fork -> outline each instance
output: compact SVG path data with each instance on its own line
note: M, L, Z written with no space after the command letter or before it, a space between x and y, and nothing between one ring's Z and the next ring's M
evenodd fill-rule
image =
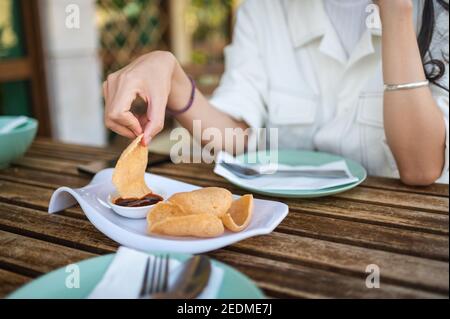
M164 298L168 297L169 266L170 256L165 254L164 256L154 256L152 262L150 256L148 259L145 267L144 276L139 297L141 299L147 299L151 298L153 299Z
M317 170L313 169L303 170L280 170L276 171L272 174L266 173L261 173L255 169L231 163L221 162L220 165L221 165L235 175L242 178L247 179L251 179L263 176L268 176L273 175L291 177L300 177L323 178L333 179L340 178L348 178L349 176L345 170Z

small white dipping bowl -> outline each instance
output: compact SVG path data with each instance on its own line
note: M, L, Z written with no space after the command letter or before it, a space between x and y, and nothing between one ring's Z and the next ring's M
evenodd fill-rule
M117 205L113 202L118 196L118 194L110 194L107 199L109 207L116 213L121 216L132 219L145 219L150 209L157 204L153 205L138 207L126 207ZM166 201L166 194L158 189L152 188L153 193L161 196Z

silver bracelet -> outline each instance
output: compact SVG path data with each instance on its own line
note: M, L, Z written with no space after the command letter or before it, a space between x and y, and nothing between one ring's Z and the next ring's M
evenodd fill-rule
M416 82L401 84L385 84L384 87L384 91L388 92L389 91L407 90L419 88L428 86L429 85L429 81L427 80L424 81Z

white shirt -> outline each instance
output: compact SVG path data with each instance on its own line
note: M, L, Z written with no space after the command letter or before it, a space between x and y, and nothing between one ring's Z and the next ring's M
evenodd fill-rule
M339 38L341 43L345 50L347 57L348 58L359 42L363 34L366 30L366 15L367 17L366 9L369 4L373 3L372 0L325 0L324 2L325 10Z
M380 29L367 29L348 59L346 53L324 9L323 0L247 0L239 9L233 42L225 51L226 69L219 86L211 100L213 106L239 120L243 120L252 128L274 127L279 129L279 147L285 149L308 149L338 154L361 163L371 175L399 178L399 174L393 155L386 142L383 121L383 86ZM443 114L443 121L446 131L445 167L439 182L448 182L449 142L449 93L432 84L432 93ZM437 24L436 33L447 36L446 41L433 41L431 49L435 57L441 55L443 51L448 53L448 14L441 11ZM416 8L416 26L420 20L422 0L413 0ZM441 83L448 88L449 76L447 63L446 73Z

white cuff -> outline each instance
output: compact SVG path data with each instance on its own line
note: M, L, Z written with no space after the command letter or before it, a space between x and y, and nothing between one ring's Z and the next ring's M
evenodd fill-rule
M234 95L231 91L226 93L223 93L214 95L210 100L211 105L217 109L229 115L235 119L239 121L244 121L249 127L254 128L259 128L263 126L264 122L263 118L259 111L254 107L248 105L244 105L243 100L246 100L239 97L242 92L236 92Z

